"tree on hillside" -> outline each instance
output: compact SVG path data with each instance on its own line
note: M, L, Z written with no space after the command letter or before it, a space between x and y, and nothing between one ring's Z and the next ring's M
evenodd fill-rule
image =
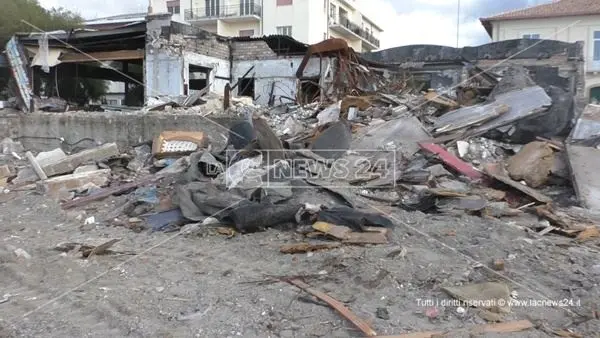
M63 8L54 8L47 10L40 5L37 0L2 0L2 19L0 19L0 50L3 50L7 42L15 33L24 32L40 32L36 27L44 31L49 31L81 27L83 19L80 15ZM79 92L87 94L89 99L97 99L105 94L107 87L106 82L101 80L87 79L62 79L60 85L69 88L82 88ZM81 101L81 97L70 97L69 93L76 92L72 90L65 90L65 95L61 94L62 97L68 100ZM6 88L7 78L0 73L0 88ZM44 93L48 96L56 93ZM54 88L51 85L46 88Z
M79 15L63 8L47 10L40 6L37 0L2 0L2 20L0 20L0 46L4 46L9 39L16 33L21 32L33 32L38 31L30 25L32 25L44 31L47 31L79 27L83 20Z

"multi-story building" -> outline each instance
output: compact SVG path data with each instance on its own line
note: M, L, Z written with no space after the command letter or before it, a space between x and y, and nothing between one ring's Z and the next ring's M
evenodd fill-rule
M586 96L593 101L600 101L600 0L558 0L550 3L512 11L481 19L483 25L493 41L525 38L530 39L540 39L559 40L569 42L584 41L584 46L586 79Z
M374 21L369 19L356 7L355 0L174 0L166 2L170 13L176 15L183 13L185 21L214 33L225 36L241 36L288 35L299 41L310 44L316 43L328 38L342 38L347 41L352 48L359 52L375 50L380 47L379 37L382 30Z

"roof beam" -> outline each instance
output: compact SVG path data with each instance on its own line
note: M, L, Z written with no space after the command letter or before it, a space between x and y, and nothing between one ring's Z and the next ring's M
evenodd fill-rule
M97 52L93 52L84 54L76 53L64 54L60 59L61 63L81 63L86 62L109 61L132 60L144 59L144 50L118 50L120 51Z

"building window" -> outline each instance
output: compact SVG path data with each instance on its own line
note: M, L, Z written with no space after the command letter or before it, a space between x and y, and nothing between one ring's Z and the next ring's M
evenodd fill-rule
M284 6L291 5L293 4L293 0L277 0L276 5L279 6Z
M220 0L205 0L205 15L208 17L218 16L221 15L221 4Z
M278 26L277 29L277 34L279 35L283 35L292 36L292 26Z
M593 44L594 48L593 55L593 60L596 61L600 61L600 31L595 31L594 34L594 40Z
M331 4L330 7L329 14L330 18L331 18L335 20L336 14L336 9L337 9L335 5Z
M180 14L180 1L178 0L170 0L172 1L167 1L167 8L170 14Z
M540 39L540 34L524 34L523 37L523 39Z
M253 29L249 29L247 30L240 30L239 32L239 36L242 37L250 37L254 35L254 31Z
M118 100L107 100L109 106L110 105L117 105L119 104Z

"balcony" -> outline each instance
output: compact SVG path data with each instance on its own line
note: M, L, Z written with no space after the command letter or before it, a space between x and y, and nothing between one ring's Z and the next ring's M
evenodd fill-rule
M330 24L330 28L333 30L350 39L360 39L370 45L372 49L377 49L380 45L380 41L376 38L369 32L365 30L357 24L351 21L347 17L341 16L338 18L329 18L333 21Z
M193 8L185 11L185 20L192 22L204 22L209 23L218 19L228 22L236 22L259 21L262 16L262 9L260 5L252 3L241 3L236 5L221 6L201 7Z

